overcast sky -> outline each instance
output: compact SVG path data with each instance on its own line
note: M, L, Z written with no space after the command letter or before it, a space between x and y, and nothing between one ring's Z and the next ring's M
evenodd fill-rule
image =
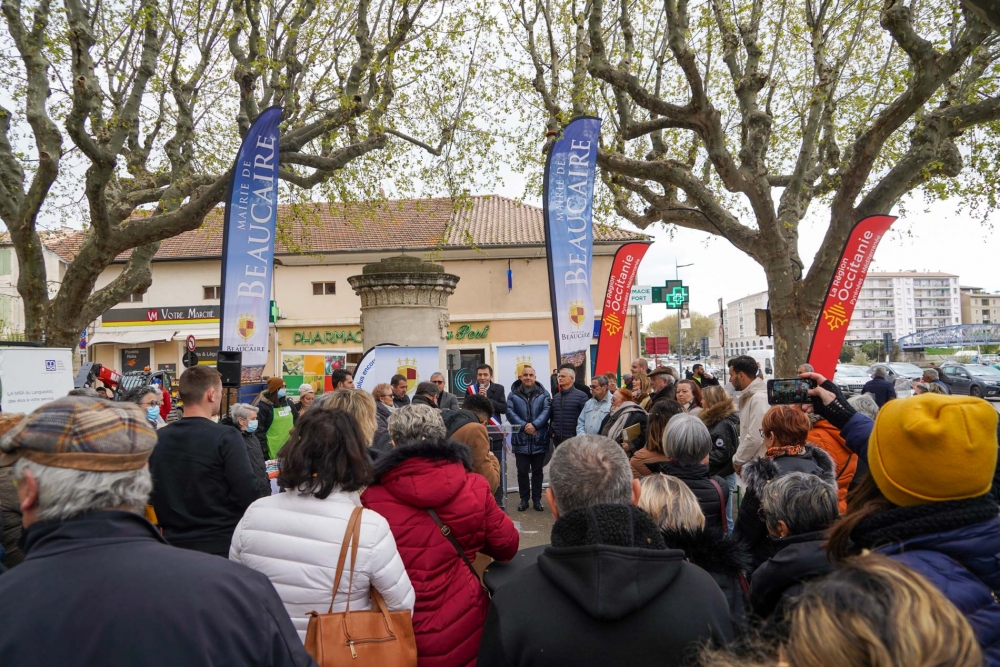
M922 201L913 201L879 245L871 271L925 270L952 273L959 276L961 285L980 287L992 292L1000 292L1000 233L990 228L990 223L1000 227L1000 213L992 215L987 224L956 213L958 207L950 202L937 202L927 208ZM692 310L704 314L715 313L720 296L726 303L768 289L764 271L758 264L721 238L700 232L678 228L671 239L665 228L659 224L644 230L656 239L639 268L638 277L639 285L662 285L666 280L675 278L674 263L695 265L680 269L680 278L690 287ZM821 243L826 226L820 216L820 207L813 205L810 216L800 229L800 255L808 268ZM523 180L508 173L503 186L496 193L517 199L523 195ZM644 306L643 319L646 324L668 314L663 305ZM621 220L622 227L631 228Z

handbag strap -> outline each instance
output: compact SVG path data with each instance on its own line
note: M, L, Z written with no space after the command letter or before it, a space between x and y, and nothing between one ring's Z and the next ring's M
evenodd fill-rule
M467 566L475 578L482 584L478 574L475 570L472 564L467 557L463 548L453 534L450 528L443 522L435 511L427 508L427 512L438 526L442 535L448 539L458 554L460 558Z
M722 525L723 533L728 533L728 523L726 515L726 503L724 494L719 483L714 478L710 477L709 480L716 490L720 501L720 514Z
M350 516L342 543L337 565L333 586L331 602L327 614L332 613L334 601L338 590L344 567L348 548L355 534L355 529L359 524L363 507L356 507ZM352 563L352 574L353 572L353 561ZM350 596L348 594L348 605Z

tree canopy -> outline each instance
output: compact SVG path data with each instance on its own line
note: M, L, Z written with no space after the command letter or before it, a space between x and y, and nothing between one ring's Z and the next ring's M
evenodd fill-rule
M261 110L274 104L284 107L279 166L287 200L376 198L387 181L400 191L444 191L460 195L495 167L488 157L494 135L478 128L494 96L480 85L481 62L491 58L489 3L422 0L380 3L363 0L62 0L1 0L0 67L9 89L0 113L0 217L11 235L20 268L18 290L24 301L27 337L71 345L86 325L132 292L145 290L151 282L150 261L161 240L195 228L225 196L231 165L242 137ZM39 222L62 217L88 225L87 236L56 290L48 286L60 277L45 274ZM122 275L95 292L97 277L117 256L132 250Z
M720 236L761 265L767 275L779 372L789 372L804 359L823 298L851 227L866 216L889 212L909 194L920 191L927 198L955 198L981 216L997 206L995 187L1000 166L1000 38L972 8L979 0L929 2L900 0L743 0L731 3L718 0L507 0L522 58L511 70L521 73L520 89L536 99L524 116L546 118L548 129L555 130L576 114L598 114L604 121L599 162L605 187L604 208L643 228L662 222ZM799 227L808 216L826 223L825 239L815 257L802 259L799 249ZM537 143L523 145L523 155L537 149Z

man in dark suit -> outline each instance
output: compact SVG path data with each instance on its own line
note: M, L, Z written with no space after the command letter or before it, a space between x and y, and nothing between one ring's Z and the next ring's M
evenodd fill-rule
M501 420L500 416L506 414L508 409L504 387L493 382L493 368L487 364L481 364L477 369L477 384L469 387L469 393L487 398L490 402L493 410L492 419L496 425L486 425L490 436L491 451L501 463L501 480L495 496L501 508L506 508L506 460L505 441L503 433L498 428Z

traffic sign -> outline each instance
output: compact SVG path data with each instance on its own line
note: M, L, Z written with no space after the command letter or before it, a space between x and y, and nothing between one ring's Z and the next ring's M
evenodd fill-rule
M196 339L194 335L189 335L186 340L186 344L187 350L193 352L196 348Z
M189 350L184 353L182 361L184 366L188 368L198 365L198 358L196 353L192 350Z

